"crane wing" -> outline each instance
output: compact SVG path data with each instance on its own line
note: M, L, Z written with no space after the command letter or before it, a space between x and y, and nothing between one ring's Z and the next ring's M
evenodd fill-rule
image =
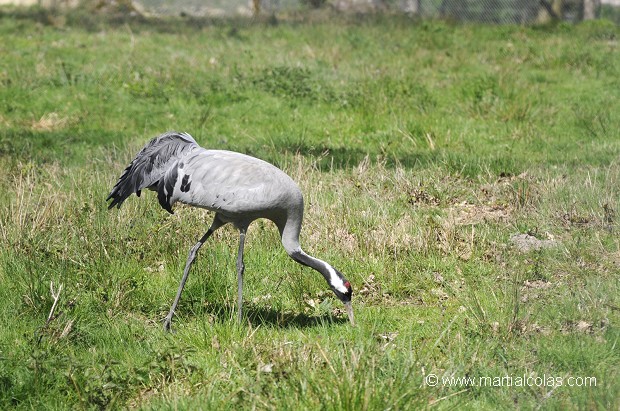
M176 166L177 162L188 154L200 147L190 134L176 132L167 132L149 141L122 173L106 200L113 199L108 208L116 206L120 208L121 204L134 192L138 197L143 188L157 188L157 184L166 174L171 167Z

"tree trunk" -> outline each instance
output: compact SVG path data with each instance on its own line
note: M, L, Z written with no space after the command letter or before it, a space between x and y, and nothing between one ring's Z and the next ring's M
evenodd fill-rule
M583 0L583 20L591 20L596 18L596 10L599 2L596 0Z
M404 0L401 5L402 9L405 13L412 14L419 14L420 12L420 0Z

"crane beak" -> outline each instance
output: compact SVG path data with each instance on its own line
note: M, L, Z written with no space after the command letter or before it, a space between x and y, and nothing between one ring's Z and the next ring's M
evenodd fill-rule
M344 304L347 314L352 326L356 326L355 325L353 310L351 303L351 301L347 301L349 302L345 302Z

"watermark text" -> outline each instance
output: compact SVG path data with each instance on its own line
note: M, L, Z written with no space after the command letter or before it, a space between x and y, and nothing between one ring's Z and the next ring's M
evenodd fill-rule
M526 374L520 375L482 376L472 377L456 376L452 375L448 376L441 376L431 373L425 376L424 381L424 385L432 387L440 386L445 387L458 387L462 388L485 387L559 387L563 386L576 387L597 387L597 381L596 377L590 376L554 376L545 374L539 375L530 375Z

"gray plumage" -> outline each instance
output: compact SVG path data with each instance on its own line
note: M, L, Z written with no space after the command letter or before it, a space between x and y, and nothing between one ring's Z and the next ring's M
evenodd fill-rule
M345 305L350 321L354 323L351 301L352 292L351 285L340 272L327 263L305 253L300 247L299 238L303 216L303 196L297 184L285 173L271 164L259 159L236 152L204 149L188 133L168 132L149 141L124 171L106 200L113 199L108 208L119 207L133 192L139 196L143 189L156 190L159 204L169 212L177 201L215 212L214 220L205 234L190 251L176 297L163 326L168 330L193 262L199 249L215 230L228 223L232 223L241 232L237 260L238 288L238 318L241 319L242 307L243 250L246 232L250 223L259 218L267 218L275 223L280 233L283 245L289 256L299 263L311 267L322 274L335 294Z

